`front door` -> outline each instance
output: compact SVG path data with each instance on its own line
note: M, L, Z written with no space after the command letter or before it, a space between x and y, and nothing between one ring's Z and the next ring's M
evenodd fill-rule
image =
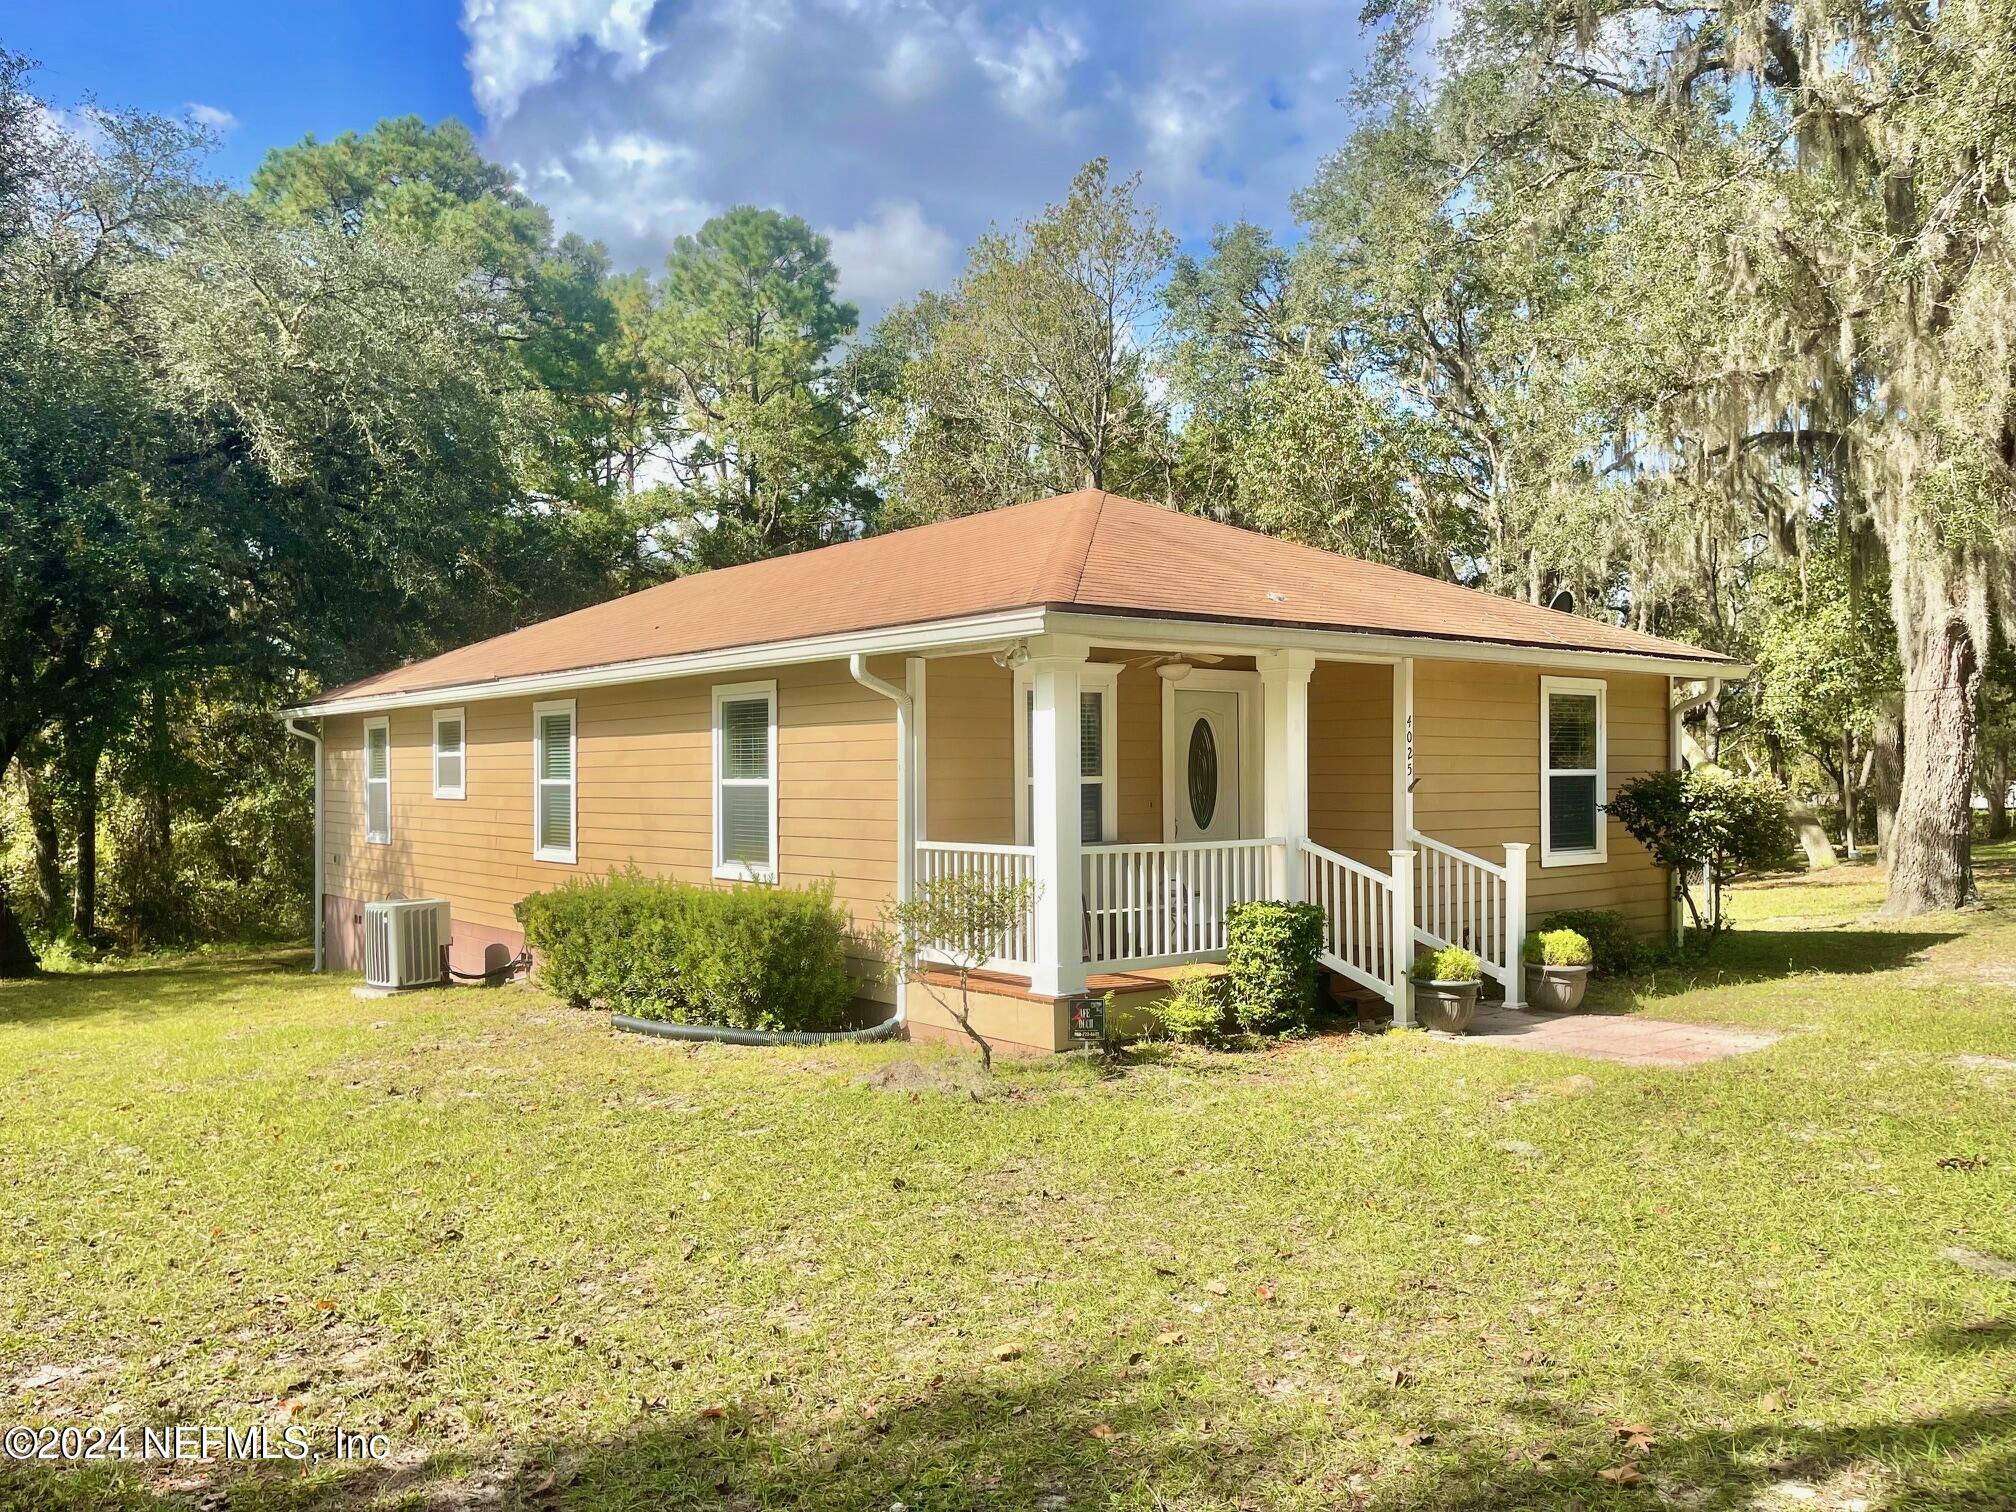
M1174 689L1174 834L1177 841L1210 841L1240 838L1240 786L1239 695L1234 691Z

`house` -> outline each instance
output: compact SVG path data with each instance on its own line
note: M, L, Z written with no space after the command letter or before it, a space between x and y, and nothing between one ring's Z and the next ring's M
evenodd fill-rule
M1516 1002L1525 921L1560 907L1612 908L1650 933L1670 924L1671 883L1599 807L1623 780L1676 761L1681 714L1743 668L1710 651L1324 552L1094 490L678 580L364 679L287 714L318 723L318 893L328 962L355 968L366 900L430 895L452 902L454 966L474 971L521 948L512 905L529 892L627 864L694 882L804 883L828 877L860 926L920 881L971 870L1040 882L1029 926L996 943L978 1021L1005 1042L1054 1050L1068 1044L1065 1000L1089 987L1152 993L1158 969L1223 955L1226 905L1258 897L1309 899L1328 915L1325 966L1409 1015L1405 970L1415 942L1468 944ZM946 1016L914 983L903 993L913 1034L942 1032ZM863 946L864 992L897 994Z

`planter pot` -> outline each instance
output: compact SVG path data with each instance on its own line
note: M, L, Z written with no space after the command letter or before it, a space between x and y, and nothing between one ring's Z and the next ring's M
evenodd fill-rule
M1471 1024L1481 987L1481 981L1456 982L1418 981L1414 983L1415 1018L1421 1028L1455 1034L1465 1033Z
M1586 988L1591 967L1530 964L1524 966L1526 1007L1538 1011L1571 1012L1580 1007Z

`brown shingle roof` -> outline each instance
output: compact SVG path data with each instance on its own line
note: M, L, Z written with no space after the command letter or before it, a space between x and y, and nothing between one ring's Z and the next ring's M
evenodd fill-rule
M324 696L350 700L956 618L1027 608L1266 624L1716 662L1729 660L1713 652L1232 527L1132 499L1086 490L789 556L689 576L358 681Z

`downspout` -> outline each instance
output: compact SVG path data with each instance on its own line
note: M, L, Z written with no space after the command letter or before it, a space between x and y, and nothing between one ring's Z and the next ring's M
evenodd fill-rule
M870 672L865 654L853 653L847 661L851 677L862 686L892 701L896 708L897 748L896 898L899 904L910 901L914 868L912 777L912 750L914 726L914 706L908 691ZM906 986L900 979L897 985L894 1023L900 1025L905 1017Z
M324 832L322 768L323 744L321 735L303 728L297 719L289 717L284 724L288 733L311 744L314 767L313 811L313 970L320 974L324 968Z

